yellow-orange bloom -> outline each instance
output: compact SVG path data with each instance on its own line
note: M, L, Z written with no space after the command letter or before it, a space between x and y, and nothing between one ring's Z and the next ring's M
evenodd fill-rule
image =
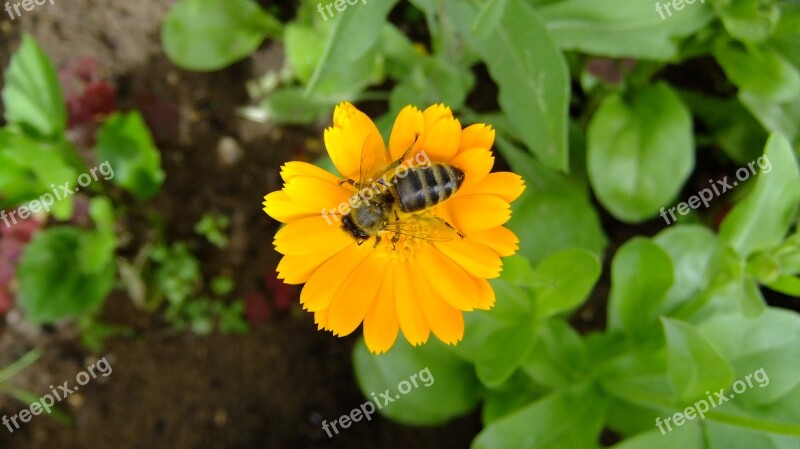
M495 134L492 128L483 124L476 124L463 129L448 107L436 104L422 111L412 106L405 107L397 116L387 148L372 120L349 103L342 103L334 110L333 125L323 134L327 150L341 177L305 162L289 162L282 167L283 189L265 196L264 209L267 214L286 225L276 233L274 243L277 251L284 255L277 268L280 278L291 285L305 283L300 300L304 309L313 312L318 327L342 336L350 334L362 323L367 346L374 353L386 352L393 345L400 329L412 345L425 343L431 332L445 343L454 344L462 339L464 330L463 311L491 308L496 300L488 279L498 277L502 266L501 257L512 255L518 248L518 238L503 225L510 219L510 203L524 191L524 183L518 175L508 172L490 173L494 160L491 150ZM346 179L358 181L361 166L377 167L367 176L377 176L394 161L399 160L410 147L411 151L405 162L413 166L424 154L433 163L445 163L458 168L465 174L462 186L449 198L423 211L425 215L446 221L464 237L444 241L422 239L381 230L379 244L374 237L361 245L340 226L342 216L349 212L349 200L357 191ZM407 214L397 211L400 218Z

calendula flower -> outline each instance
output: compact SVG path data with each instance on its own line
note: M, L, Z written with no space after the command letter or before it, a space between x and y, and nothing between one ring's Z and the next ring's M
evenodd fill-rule
M286 225L275 234L274 245L283 257L277 268L279 278L290 284L305 284L299 299L304 309L313 312L318 327L342 336L352 333L362 323L367 347L376 354L390 350L400 330L413 346L426 342L431 332L444 343L455 344L463 338L464 324L462 312L493 307L495 295L487 279L498 277L502 267L501 257L512 255L518 248L518 238L504 226L510 217L510 204L525 190L521 177L510 172L490 173L494 162L491 150L496 132L484 123L463 128L446 105L434 105L423 111L409 105L397 116L387 147L372 120L349 103L342 103L334 110L333 125L324 132L325 146L341 177L304 162L289 162L282 167L283 189L266 195L264 212ZM379 203L377 194L391 194L392 180L406 169L424 164L447 164L454 180L459 170L462 174L454 194L435 205L410 213L402 212L396 200L387 216L386 228L374 235L357 240L341 223L351 209ZM442 238L438 231L425 231L426 226L438 223L439 231L453 230L449 238ZM359 185L364 170L367 177L384 180Z

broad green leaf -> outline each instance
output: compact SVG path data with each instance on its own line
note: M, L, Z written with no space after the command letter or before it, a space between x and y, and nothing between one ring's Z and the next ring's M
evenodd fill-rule
M293 23L289 23L285 28L284 34L286 57L294 72L294 73L301 82L306 83L309 81L323 53L326 43L325 35L311 27Z
M605 98L590 121L588 132L588 151L587 158L589 178L596 195L603 206L617 218L626 222L641 222L653 216L677 196L694 166L694 144L691 115L677 95L663 82L624 95L612 94Z
M789 100L797 96L800 91L800 73L776 51L766 47L753 46L743 49L733 43L722 43L715 48L714 55L727 76L737 87L754 95L776 102L781 102Z
M600 394L590 387L580 385L573 388L553 393L490 424L481 431L471 445L471 449L589 449L600 448L596 441L603 424L606 401Z
M665 11L670 1L650 2L631 2L627 0L610 0L602 2L591 0L567 0L547 5L539 9L556 43L562 48L597 55L613 57L629 57L653 60L669 60L678 54L677 38L695 34L713 19L713 13L710 8L699 1L682 3L684 7L679 11ZM662 7L662 13L658 12L659 3Z
M112 182L125 189L140 199L152 198L158 191L166 176L161 168L159 151L155 146L150 132L141 115L137 111L123 114L115 113L108 118L98 133L96 148L97 159L111 166Z
M697 399L705 397L705 392L727 387L734 381L734 373L730 365L710 343L693 327L687 323L662 317L661 321L666 338L668 353L668 372L671 384L677 396L682 403L689 403Z
M246 57L253 53L267 36L277 37L281 32L281 23L268 14L253 0L180 0L169 12L161 28L161 38L165 52L172 62L184 69L200 71L211 71L220 69Z
M499 88L498 102L518 137L539 160L548 167L564 171L568 171L567 120L569 89L569 73L564 57L556 47L537 12L522 0L507 0L505 9L494 32L484 39L472 37L471 31L479 11L467 2L455 2L448 5L460 32L481 57Z
M5 85L2 91L2 98L5 109L5 118L8 123L18 125L27 132L45 137L55 138L64 133L66 126L66 110L63 95L55 69L51 61L34 39L28 35L24 35L20 46L12 58L5 74Z
M789 275L782 275L773 281L766 284L765 285L771 289L795 297L800 297L800 278Z
M740 427L714 422L712 421L708 423L706 432L708 443L707 449L797 449L800 445L800 437L796 436L784 435L757 430L752 430Z
M743 258L758 250L767 250L779 244L787 233L797 209L797 204L800 199L800 190L799 186L800 174L795 155L790 145L782 135L773 133L767 142L763 156L753 163L760 171L755 180L755 186L745 199L735 206L722 223L720 229L720 237L728 242Z
M379 2L358 3L337 14L332 25L323 54L306 87L305 95L309 96L318 91L329 93L355 92L359 88L354 82L369 76L364 70L371 71L372 64L364 65L365 60L374 59L370 54L374 53L375 45L379 40L388 15L398 0L387 0Z
M285 87L274 91L265 99L261 105L267 120L274 120L280 123L289 124L310 124L322 116L330 114L332 109L338 102L340 98L313 94L309 96L305 95L303 88L299 87Z
M586 346L580 335L572 326L562 319L550 319L540 325L537 334L537 342L535 348L521 368L535 383L549 389L555 390L566 387L584 377L589 366L588 353Z
M35 201L41 204L42 209L48 213L52 212L55 217L63 220L71 217L73 201L71 196L76 185L77 173L64 159L59 149L59 144L53 144L33 139L23 134L17 134L5 129L0 129L0 207L6 208L23 205L32 210L30 202ZM20 218L18 214L7 219L11 222ZM62 185L69 190L69 195L63 191Z
M752 0L709 0L710 4L714 7L730 35L737 39L748 42L761 42L768 38L774 31L781 13L774 1Z
M377 356L369 352L363 339L359 340L353 351L353 359L356 377L360 388L366 399L373 402L373 393L380 402L380 413L396 421L412 425L439 425L468 412L476 406L481 394L481 388L471 366L454 355L450 354L443 344L433 340L422 347L412 347L400 336L398 340L388 353ZM416 379L417 387L411 386L406 393L401 395L400 388L406 389L405 383L411 383L412 375ZM385 400L379 397L387 391L393 402L384 405Z
M772 132L782 133L791 141L795 143L800 135L800 94L788 101L778 103L758 96L747 91L739 92L739 99L752 113L765 129Z
M600 276L601 266L597 257L584 249L570 249L551 255L537 266L536 271L546 284L536 289L536 312L538 317L542 318L573 310L585 301Z
M645 238L635 237L619 248L612 261L611 270L611 287L608 311L609 329L621 331L630 336L652 335L657 329L658 310L674 280L673 268L669 256L656 244Z
M443 59L426 57L421 59L405 76L392 91L390 97L390 113L394 118L405 105L412 104L423 109L431 104L443 103L456 110L462 107L467 95L474 85L474 77L470 71L452 64Z
M769 309L756 317L748 318L739 314L718 315L697 327L699 331L731 364L734 369L736 382L742 382L745 387L743 392L736 391L735 402L740 405L768 404L777 400L800 384L800 378L796 373L795 361L800 358L800 318L793 312L777 309Z
M654 430L640 434L632 438L625 439L624 441L613 446L609 449L708 449L704 442L700 426L695 423L688 423L684 424L680 427L675 426L671 432L662 421L662 430Z
M654 237L653 241L661 247L669 256L674 269L675 281L669 291L661 309L666 314L708 287L712 278L712 264L716 261L713 257L719 246L715 234L708 228L698 225L677 225L666 229Z
M478 352L475 364L476 373L481 382L490 387L495 387L506 381L522 363L534 346L535 338L535 323L523 321L514 326L503 328L491 334L487 339Z
M481 9L473 25L472 30L475 36L480 39L486 39L495 31L502 18L506 8L507 0L488 0Z
M27 319L35 323L50 323L62 318L78 316L95 311L102 303L113 286L115 270L113 262L107 254L94 254L109 261L104 267L92 267L90 272L84 271L80 262L86 239L97 231L89 231L67 226L63 226L45 230L37 234L23 252L18 268L17 275L20 284L18 300ZM107 252L114 249L106 247Z

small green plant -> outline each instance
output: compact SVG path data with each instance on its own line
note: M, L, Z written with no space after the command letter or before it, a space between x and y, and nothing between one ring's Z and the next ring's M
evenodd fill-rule
M230 225L230 217L208 213L203 215L202 220L195 225L195 232L203 236L211 243L220 248L225 248L228 244L228 238L224 232Z
M5 108L6 127L0 128L0 208L9 209L8 217L23 217L37 213L51 216L57 221L36 235L23 251L16 274L19 285L18 301L27 319L35 323L49 323L67 317L86 317L98 311L115 284L116 276L115 252L118 242L115 226L118 216L102 182L107 180L139 199L148 199L157 192L164 179L159 153L139 112L113 113L100 126L90 163L82 160L66 136L67 116L64 99L53 65L31 36L25 35L6 72L2 97ZM88 214L94 224L89 228L62 223L71 219L75 212L75 193L90 196Z
M4 368L0 369L0 392L12 396L26 406L39 401L40 397L30 391L12 386L9 381L12 378L17 375L37 361L41 355L41 351L37 349L32 349L14 362ZM50 411L47 416L65 425L73 425L73 420L69 415L57 407L51 406Z

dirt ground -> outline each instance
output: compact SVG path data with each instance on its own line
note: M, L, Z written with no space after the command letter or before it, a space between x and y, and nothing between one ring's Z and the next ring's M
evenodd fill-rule
M103 317L106 322L129 325L136 330L136 337L112 339L102 354L88 354L69 325L37 330L23 325L12 313L0 339L0 367L8 364L34 346L45 348L42 358L13 381L38 395L47 393L50 386L69 381L104 354L114 370L108 377L98 377L59 405L75 419L73 428L38 415L13 434L0 427L0 447L12 449L59 448L410 448L466 447L481 427L477 413L438 429L407 428L380 418L353 426L330 440L321 427L321 421L335 419L365 401L355 385L350 352L355 338L338 339L317 331L310 315L294 309L276 315L244 336L166 335L157 317L139 312L120 291L109 300ZM248 102L244 82L281 63L279 47L266 43L254 59L212 74L189 73L172 66L159 47L159 26L172 1L145 0L136 2L75 0L39 6L14 21L0 17L0 66L5 67L23 32L33 35L60 68L88 55L97 60L99 73L118 89L120 109L142 108L161 149L166 182L159 196L145 206L144 215L161 215L169 238L191 241L206 273L233 273L239 294L264 290L263 279L279 260L270 243L278 225L261 212L262 195L279 187L278 168L282 162L321 148L318 129L279 128L248 122L237 115L236 108ZM231 245L223 252L199 240L192 228L206 211L232 216ZM0 414L11 416L24 406L6 396L1 396ZM148 232L146 220L135 217L126 226L141 239ZM234 150L232 159L221 160L221 147Z

